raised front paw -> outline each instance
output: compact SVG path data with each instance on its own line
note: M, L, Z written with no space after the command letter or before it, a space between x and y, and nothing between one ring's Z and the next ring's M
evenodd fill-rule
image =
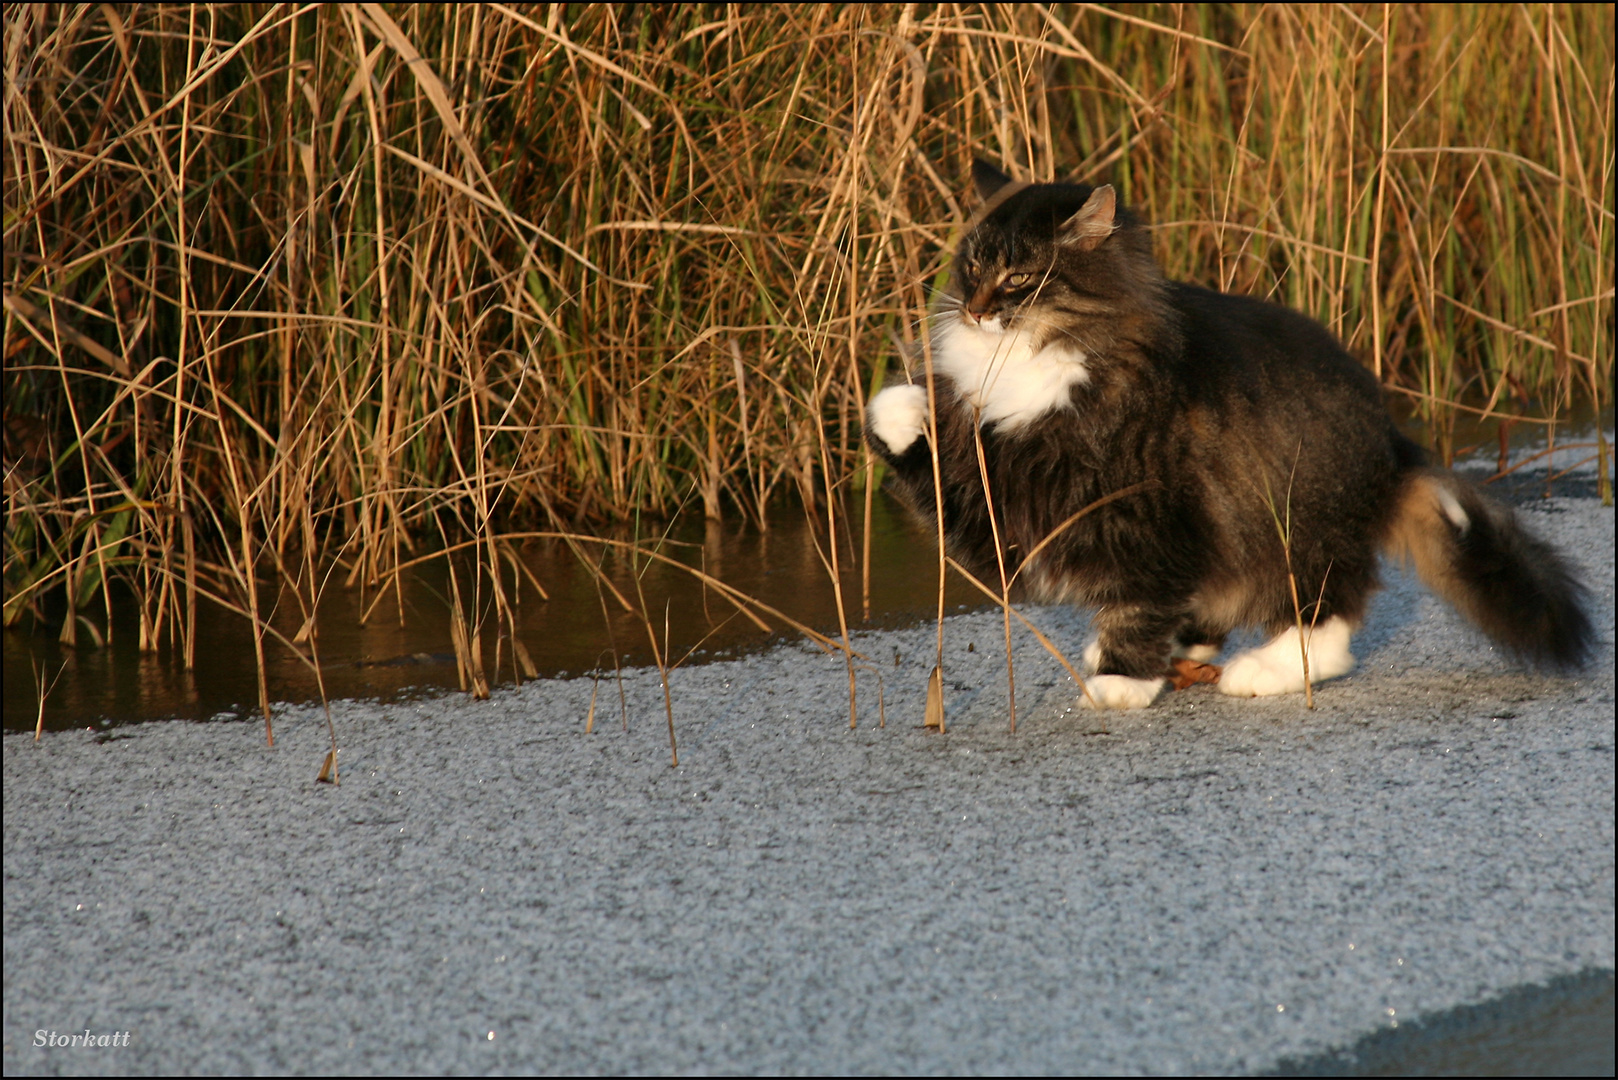
M1095 675L1086 680L1085 684L1089 692L1088 704L1095 708L1124 709L1144 708L1152 704L1162 692L1167 683L1167 679L1138 679L1121 675Z
M876 437L894 455L902 455L924 431L927 412L927 395L924 387L912 385L899 385L883 389L870 401L867 411L867 432Z

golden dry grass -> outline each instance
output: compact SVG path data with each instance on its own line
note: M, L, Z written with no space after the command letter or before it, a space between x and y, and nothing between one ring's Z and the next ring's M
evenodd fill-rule
M390 574L420 553L468 543L474 553L452 620L473 687L487 686L479 632L510 615L514 529L566 531L692 509L764 522L770 500L792 495L837 531L869 495L858 417L916 331L965 215L964 177L975 154L1031 180L1109 178L1157 223L1159 252L1172 275L1277 298L1325 320L1390 386L1428 404L1471 395L1499 411L1533 394L1558 407L1611 401L1613 345L1613 5L1251 6L288 6L7 5L5 9L5 622L10 625L59 587L75 610L109 603L109 581L125 581L142 607L141 646L172 642L194 659L194 605L211 597L266 624L264 582L289 581L306 614L290 645L310 648L317 597L331 575L385 597ZM70 614L62 637L101 631Z

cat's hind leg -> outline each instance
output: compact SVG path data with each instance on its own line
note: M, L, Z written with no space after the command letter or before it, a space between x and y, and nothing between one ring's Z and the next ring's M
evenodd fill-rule
M1267 696L1301 692L1305 687L1298 629L1291 626L1262 647L1239 654L1225 666L1217 687L1223 694L1242 697ZM1355 660L1349 648L1354 626L1345 619L1335 616L1302 631L1307 644L1309 682L1317 683L1343 675L1353 668Z
M1174 637L1171 659L1184 658L1200 664L1210 663L1223 649L1226 637L1224 632L1193 622L1183 627Z

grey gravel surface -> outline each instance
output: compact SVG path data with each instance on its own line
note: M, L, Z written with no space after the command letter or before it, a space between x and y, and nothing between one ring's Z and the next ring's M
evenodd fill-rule
M584 734L591 681L536 682L478 704L457 696L399 704L335 703L344 767L341 788L312 783L328 738L319 707L283 708L273 751L253 724L155 723L116 731L4 738L4 1067L6 1073L239 1072L1245 1072L1352 1044L1369 1032L1614 962L1614 513L1590 499L1536 501L1523 513L1584 567L1603 644L1591 668L1572 678L1532 673L1501 657L1412 581L1393 573L1356 644L1357 671L1319 689L1312 713L1299 697L1237 702L1196 687L1138 713L1098 715L1078 708L1072 682L1026 632L1015 637L1019 730L1010 734L999 615L959 615L947 624L948 734L920 729L932 627L859 638L884 687L887 727L877 727L877 678L860 672L859 728L849 731L844 665L803 645L673 673L672 696L681 766L672 770L656 671L627 673L628 731L612 683L601 684L594 734ZM1032 609L1033 618L1076 657L1086 620L1063 609ZM118 1047L34 1047L36 1031L129 1035Z

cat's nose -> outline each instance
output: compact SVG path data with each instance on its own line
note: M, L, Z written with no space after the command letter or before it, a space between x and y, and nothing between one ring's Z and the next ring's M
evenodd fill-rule
M992 293L985 290L975 293L965 306L965 312L974 323L981 323L983 319L989 316L993 306L992 301Z

